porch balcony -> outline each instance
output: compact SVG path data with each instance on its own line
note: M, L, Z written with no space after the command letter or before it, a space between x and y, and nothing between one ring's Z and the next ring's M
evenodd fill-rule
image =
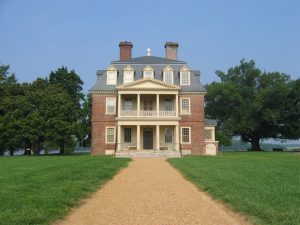
M134 117L138 116L147 117L156 117L157 115L157 111L155 110L140 110L139 116L137 110L121 110L121 117ZM176 111L174 110L166 111L168 110L160 110L158 116L163 117L171 117L176 116Z

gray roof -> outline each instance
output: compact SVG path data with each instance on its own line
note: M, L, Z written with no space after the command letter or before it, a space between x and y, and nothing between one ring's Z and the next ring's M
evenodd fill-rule
M187 63L183 61L173 60L172 60L165 58L153 56L141 56L143 57L138 57L130 59L131 60L123 61L112 61L112 64L147 64L185 64Z
M111 63L118 71L117 81L117 85L123 84L123 69L129 64L134 70L134 80L138 80L143 78L143 70L147 65L151 64L151 66L154 70L154 78L159 80L163 80L163 70L168 64L174 71L174 84L180 85L179 74L181 68L185 65L188 65L183 61L171 60L164 58L152 56L144 56L142 57L134 58L128 61L114 61ZM191 85L183 85L181 91L184 92L207 92L200 81L200 70L191 70ZM106 70L97 70L97 76L98 78L96 84L89 91L116 91L116 85L106 85Z
M213 119L205 119L205 125L210 126L217 126L217 120Z

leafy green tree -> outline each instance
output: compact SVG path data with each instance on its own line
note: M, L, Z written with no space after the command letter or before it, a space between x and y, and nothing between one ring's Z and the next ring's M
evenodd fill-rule
M214 82L207 86L206 105L206 112L209 117L216 118L223 132L228 136L233 136L240 135L243 142L251 142L251 150L260 150L260 140L264 138L278 138L282 137L282 124L284 123L282 115L284 110L288 89L288 85L290 81L289 76L278 72L270 73L263 72L255 66L254 60L249 61L241 60L240 65L230 68L227 73L220 71L215 71L221 80L221 82Z
M92 96L91 94L87 94L85 99L82 105L82 116L79 121L79 127L77 135L76 135L78 140L80 141L80 145L84 147L90 146L91 142L91 128L92 108Z

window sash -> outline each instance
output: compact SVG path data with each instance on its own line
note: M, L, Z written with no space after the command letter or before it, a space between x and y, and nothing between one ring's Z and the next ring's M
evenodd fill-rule
M190 114L190 99L186 98L185 99L181 99L181 113L184 114Z
M181 74L181 85L189 85L190 83L190 72L182 71Z
M110 127L106 128L106 143L115 143L115 128L113 127Z
M165 128L165 143L171 143L173 141L173 137L172 130L171 128Z
M190 143L190 134L191 136L190 132L190 128L189 127L185 127L181 129L182 143Z
M144 71L144 78L153 78L153 71Z
M116 85L117 81L117 71L108 71L107 74L107 84L110 85Z
M124 142L131 142L132 133L132 129L130 128L124 128Z
M165 99L164 102L164 110L167 111L172 111L173 109L172 99Z
M115 113L116 105L116 99L114 98L107 98L106 101L106 113L110 114L114 114Z
M133 71L124 71L124 78L123 83L125 84L131 82L133 82L133 73L134 75Z
M171 84L173 84L173 72L169 71L165 71L164 74L164 82Z

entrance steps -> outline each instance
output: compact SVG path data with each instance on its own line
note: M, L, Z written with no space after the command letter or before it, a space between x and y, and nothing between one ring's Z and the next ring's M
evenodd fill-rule
M179 158L181 157L181 153L179 151L169 150L162 151L148 150L120 150L122 151L118 151L115 153L115 157L126 157L133 158L137 157L142 158L153 158L157 157L170 158Z

